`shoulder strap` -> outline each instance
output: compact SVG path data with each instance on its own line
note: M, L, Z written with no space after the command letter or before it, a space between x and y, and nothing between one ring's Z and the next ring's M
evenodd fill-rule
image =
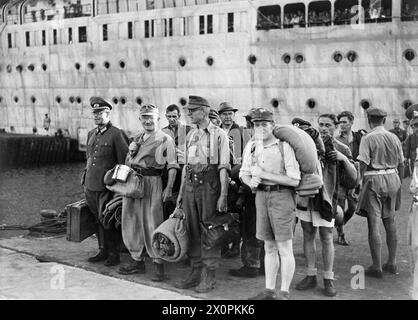
M282 160L281 163L282 163L281 168L281 173L286 174L285 162L284 153L284 147L283 142L284 141L280 140L279 145L279 147L281 155Z

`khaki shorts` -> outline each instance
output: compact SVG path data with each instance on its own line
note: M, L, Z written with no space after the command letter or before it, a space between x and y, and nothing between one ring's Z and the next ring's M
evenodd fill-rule
M293 238L293 226L295 215L296 204L295 197L295 191L291 189L282 189L278 191L257 191L255 203L256 203L256 237L261 240L272 240L285 241Z

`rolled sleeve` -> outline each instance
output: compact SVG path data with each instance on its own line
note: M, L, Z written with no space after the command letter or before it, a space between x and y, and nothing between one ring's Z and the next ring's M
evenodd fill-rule
M230 156L229 139L227 135L223 130L219 129L218 131L217 129L218 137L218 162L218 170L224 169L224 168L228 170L229 171L231 170L230 161Z
M297 180L301 180L301 176L300 167L295 155L295 153L293 149L287 142L283 142L284 160L284 164L286 172L286 175L290 178Z
M176 149L174 141L171 137L167 135L167 138L165 142L166 158L167 166L167 170L171 169L173 168L178 169L180 168L176 158Z
M242 164L240 169L239 176L240 180L243 176L251 176L251 166L252 158L251 151L253 144L254 143L249 142L244 149L243 154L242 160Z
M363 162L367 165L369 165L371 160L370 156L369 145L367 137L368 136L364 137L363 138L360 143L359 151L359 155L356 159Z

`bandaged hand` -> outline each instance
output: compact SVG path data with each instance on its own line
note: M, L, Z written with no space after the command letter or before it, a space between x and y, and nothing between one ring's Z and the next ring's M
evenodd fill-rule
M254 177L261 177L262 171L262 169L260 167L256 166L252 166L250 170L251 172L251 176Z
M261 178L257 176L253 176L250 182L250 188L253 190L257 189L258 185L261 183Z

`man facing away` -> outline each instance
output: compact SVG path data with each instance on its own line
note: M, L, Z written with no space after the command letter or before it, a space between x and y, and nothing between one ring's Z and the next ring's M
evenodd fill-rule
M399 209L398 193L401 186L401 182L397 170L398 166L402 167L404 160L401 143L397 136L385 130L384 125L386 119L387 113L381 109L375 108L371 108L367 110L368 122L371 130L361 141L358 159L360 162L360 177L362 184L362 188L359 200L358 214L367 218L369 235L369 244L373 263L365 272L366 276L381 278L383 274L382 270L393 274L397 273L396 257L397 243L397 239L395 219L395 210ZM386 240L389 254L387 262L382 265L381 252L382 243L380 235L379 220L382 220L386 233Z
M289 144L276 138L272 131L274 127L273 113L263 108L258 108L254 111L252 119L255 129L255 139L250 141L245 148L243 156L243 161L240 173L241 180L255 192L256 216L256 237L260 240L264 240L265 252L265 290L249 300L289 300L289 289L295 269L295 262L292 245L293 231L293 224L296 206L295 197L295 187L299 184L301 177L300 168L295 156L295 152ZM281 283L280 291L276 294L276 278L280 267Z
M110 121L110 114L112 106L109 102L99 97L92 97L90 100L95 123L97 127L88 133L87 146L87 164L83 174L82 182L88 207L93 214L96 220L98 229L96 233L100 250L98 254L88 259L89 262L97 262L106 260L105 266L113 266L119 264L120 259L119 250L120 236L112 223L109 229L104 229L102 222L102 214L105 209L106 205L113 197L113 193L106 188L104 182L104 175L117 164L123 164L128 150L128 139L123 131L112 125Z

